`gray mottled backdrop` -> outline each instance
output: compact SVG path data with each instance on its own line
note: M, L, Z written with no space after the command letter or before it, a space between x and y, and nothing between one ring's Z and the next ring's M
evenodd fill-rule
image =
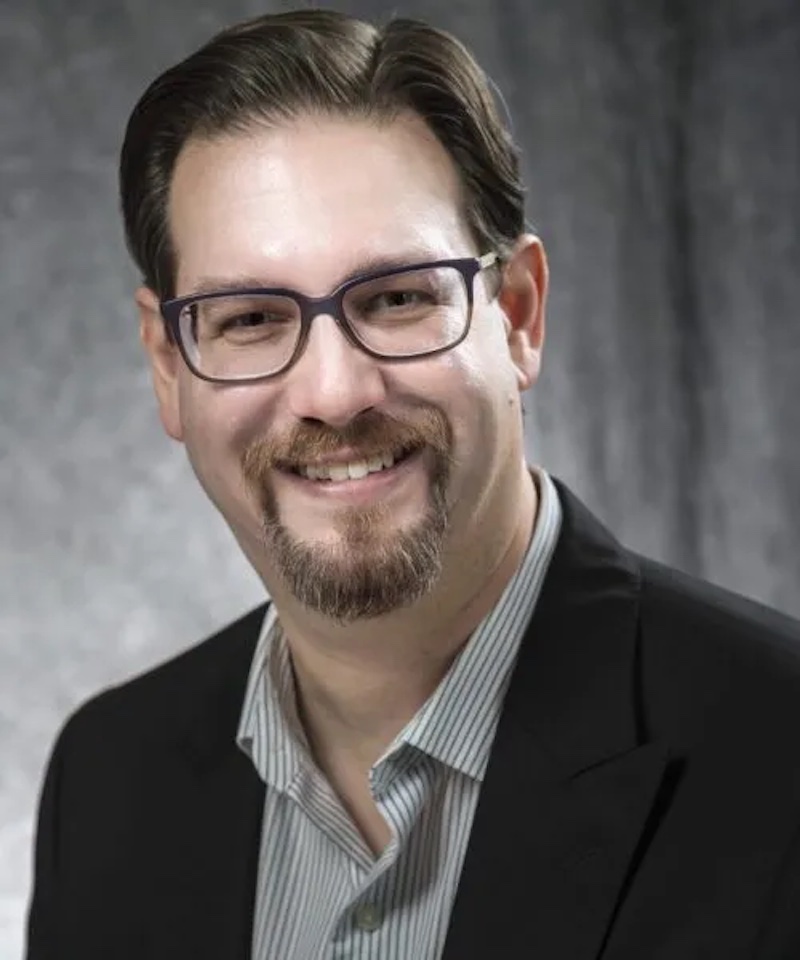
M394 3L364 0L339 5L356 14L419 14L455 31L477 51L506 97L525 156L532 219L549 245L554 279L545 374L527 403L530 453L567 480L633 546L795 614L800 614L799 269L800 183L800 6L796 0L647 0L424 0ZM0 959L18 956L30 877L32 816L45 755L63 718L83 697L185 647L259 598L259 586L193 481L181 451L161 436L139 347L130 295L136 279L125 257L116 213L115 162L125 117L147 80L226 22L284 5L244 0L0 0L0 757Z

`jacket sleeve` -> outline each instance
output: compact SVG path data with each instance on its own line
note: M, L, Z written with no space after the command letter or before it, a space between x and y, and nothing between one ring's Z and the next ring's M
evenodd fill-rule
M35 844L33 885L28 917L25 960L54 960L57 956L57 931L59 819L60 815L59 802L64 746L63 730L54 747L47 766L40 796Z

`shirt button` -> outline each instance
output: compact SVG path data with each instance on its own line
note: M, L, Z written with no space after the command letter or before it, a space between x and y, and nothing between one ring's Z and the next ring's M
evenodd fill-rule
M380 910L375 906L371 904L362 904L355 910L355 922L357 927L362 931L371 932L376 930L380 927L382 920Z

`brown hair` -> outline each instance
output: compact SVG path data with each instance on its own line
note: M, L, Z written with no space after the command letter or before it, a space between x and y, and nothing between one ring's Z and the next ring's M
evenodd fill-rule
M208 137L252 127L253 123L287 121L305 113L343 114L385 121L408 109L422 117L453 159L462 180L465 219L481 252L491 248L505 255L524 228L524 200L517 149L497 110L488 79L466 48L450 34L413 19L393 19L381 28L330 10L308 9L261 17L229 28L155 80L136 104L128 123L120 160L120 190L127 244L146 284L164 299L174 294L175 262L168 229L167 208L172 172L183 145L194 136Z

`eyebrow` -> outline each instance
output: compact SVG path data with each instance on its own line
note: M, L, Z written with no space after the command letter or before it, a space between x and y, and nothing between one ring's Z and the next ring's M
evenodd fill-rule
M451 258L452 254L446 257L441 253L430 249L417 248L408 250L401 254L367 256L359 261L357 267L341 278L334 284L334 289L361 276L415 265L415 264ZM194 294L237 292L247 289L261 288L272 289L290 289L285 285L268 280L263 276L249 274L223 277L207 276L200 278L188 293L180 296L190 296Z

